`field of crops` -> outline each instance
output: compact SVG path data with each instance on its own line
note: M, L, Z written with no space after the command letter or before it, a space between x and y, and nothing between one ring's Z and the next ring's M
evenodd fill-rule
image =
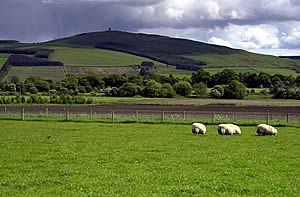
M66 65L77 66L121 66L138 65L142 63L140 62L147 61L151 61L151 60L144 58L124 53L92 48L87 48L65 47L61 47L55 46L57 47L49 47L56 51L50 55L50 60L61 61Z
M0 138L0 196L148 196L290 196L300 196L300 172L299 143L300 137L299 128L279 127L279 137L255 137L255 127L242 127L243 136L217 136L216 126L209 126L207 136L198 136L192 135L190 125L158 124L119 124L55 122L38 122L0 121L2 126Z
M31 76L39 76L45 79L50 79L54 81L59 81L65 79L65 74L62 66L31 66L17 67L13 66L7 75L4 80L10 80L12 76L17 76L21 81L25 81L25 79Z
M95 75L95 74L103 77L106 76L114 74L121 75L125 74L129 75L134 74L138 74L139 72L139 71L138 67L132 66L106 66L108 67L103 66L99 67L91 66L66 66L67 73L71 75L79 76L90 75Z

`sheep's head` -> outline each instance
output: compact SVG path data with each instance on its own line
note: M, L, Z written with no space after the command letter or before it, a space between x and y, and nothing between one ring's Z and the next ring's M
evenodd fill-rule
M273 128L272 129L272 133L273 133L275 137L276 135L277 137L278 133L277 129Z
M198 134L200 131L200 129L196 127L195 129L194 129L196 134Z

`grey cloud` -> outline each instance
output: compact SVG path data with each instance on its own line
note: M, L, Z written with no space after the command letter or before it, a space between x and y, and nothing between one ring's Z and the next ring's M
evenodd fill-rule
M260 48L277 46L276 41L278 38L280 47L294 48L299 47L297 30L299 23L292 23L296 30L291 29L287 24L300 20L300 4L298 0L253 0L249 1L239 0L141 0L25 0L0 0L0 39L17 39L23 41L40 41L57 38L83 32L107 30L110 26L114 29L141 32L139 31L154 32L160 34L166 34L171 36L184 37L205 41L209 40L231 42L235 39L224 35L238 29L242 34L250 31L248 27L259 27L257 32L266 32L264 31L258 31L259 28L264 28L266 24L278 30L278 33L271 32L273 45L263 42L263 37L258 35L248 40L242 40L239 46L233 45L234 47L253 46ZM267 33L270 29L265 29Z

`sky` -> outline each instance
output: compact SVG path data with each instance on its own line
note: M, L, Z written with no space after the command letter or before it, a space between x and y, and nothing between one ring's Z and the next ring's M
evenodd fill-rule
M0 39L13 39L25 42L39 42L63 37L85 32L103 31L109 28L116 30L157 34L189 39L242 49L254 52L276 55L300 55L300 0L177 0L0 0Z

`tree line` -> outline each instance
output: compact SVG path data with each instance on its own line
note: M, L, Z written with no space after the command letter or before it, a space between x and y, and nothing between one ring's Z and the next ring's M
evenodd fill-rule
M262 94L272 94L274 98L295 99L300 99L300 76L296 77L279 75L271 75L267 73L236 73L231 70L224 70L215 74L212 74L200 68L197 72L193 73L191 77L179 78L172 75L166 76L151 74L145 76L113 75L102 77L94 75L79 77L71 76L61 81L55 82L51 80L46 80L39 77L29 77L23 83L16 77L12 77L10 81L0 82L0 90L7 93L20 95L44 93L53 96L64 96L68 95L72 96L83 95L87 93L94 95L104 94L105 96L126 97L140 96L147 97L153 97L172 98L177 96L188 97L195 97L199 98L208 97L216 98L243 99L248 94L254 93L248 89L255 88L265 88Z

